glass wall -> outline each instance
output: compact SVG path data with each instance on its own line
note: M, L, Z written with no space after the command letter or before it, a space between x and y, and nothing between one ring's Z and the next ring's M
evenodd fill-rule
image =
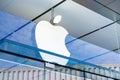
M0 17L0 49L1 49L22 55L28 56L54 63L59 63L59 61L62 65L65 61L64 65L69 66L76 69L71 71L70 69L66 70L58 70L59 72L68 73L72 75L78 75L83 77L94 78L96 79L100 77L105 80L109 77L104 78L104 76L109 76L115 78L115 77L119 78L118 72L117 72L110 69L114 69L120 71L120 63L119 65L120 59L119 52L120 36L119 37L120 24L119 26L120 20L119 13L117 13L103 5L95 1L93 1L93 5L98 6L93 10L75 2L73 1L75 0L49 0L51 1L45 0L40 0L42 1L36 0L37 1L29 0L25 1L23 0L19 1L19 0L12 1L10 0L6 0L8 1L1 0L0 3ZM64 33L61 33L60 30L54 29L56 30L54 30L49 33L49 29L44 29L43 24L40 29L39 27L40 31L36 29L37 23L44 20L50 22L56 15L60 15L63 17L62 18L61 22L55 25L51 24L52 27L60 28L64 29ZM27 60L26 59L10 57L5 54L1 53L1 59L5 59L19 63L23 64L25 62L26 65L30 65L34 66L41 67L43 68L43 64L37 63L35 61L35 63L31 61L27 63L23 60ZM43 42L41 41L45 41L45 46L41 46ZM75 70L78 69L83 70L82 72L78 71ZM68 77L70 78L78 79L75 76L73 77ZM55 35L50 36L51 32ZM103 66L108 68L106 68L100 67L98 66ZM57 75L57 73L53 71L54 74ZM71 76L67 74L63 74L68 76ZM87 72L88 70L88 73L84 73L84 71ZM58 35L66 35L64 36L60 36ZM41 44L38 44L40 40ZM60 43L62 40L64 43ZM52 41L50 43L50 40L54 40ZM66 76L62 77L67 78ZM46 32L42 33L42 31ZM44 35L40 35L42 34L46 34ZM51 75L51 71L50 74L48 75ZM53 32L56 31L55 33ZM60 46L62 47L57 47ZM50 49L47 48L49 47ZM54 49L52 48L55 47Z
M35 76L39 74L34 72L38 72L39 70L36 71L37 68L43 71L42 72L41 74L43 74L42 79L50 79L48 78L55 79L67 79L68 77L68 80L71 79L71 80L88 79L92 80L101 78L108 79L119 79L120 77L120 73L117 71L112 70L102 67L98 66L85 62L72 58L67 57L65 56L57 55L54 53L47 51L35 48L22 44L14 43L13 41L5 40L4 40L1 45L3 47L0 47L0 54L1 61L0 66L1 64L1 70L4 69L3 72L7 73L11 71L8 70L16 71L16 69L22 71L20 70L24 71L24 72L20 74L24 75L25 69L30 69L30 70L28 70L32 75L33 77L35 73ZM34 55L34 54L39 51L40 52L44 52L46 54L51 54L51 56L54 56L58 58L58 56L61 60L65 59L64 60L70 59L69 60L70 63L66 65L61 65L57 63L53 62L48 62L41 60L38 56ZM19 74L16 72L13 74L18 76L16 77L19 78ZM28 57L27 52L30 52L31 56L30 54ZM4 76L1 71L1 76L4 77ZM30 71L31 69L32 68L33 71L32 72ZM26 74L29 78L29 75L27 75L28 72ZM15 50L14 46L15 48L16 46L16 52ZM25 50L25 52L23 51L21 50ZM34 69L35 67L35 70L33 70ZM5 80L7 79L2 79ZM39 78L38 76L37 78ZM22 51L19 51L20 50ZM33 51L30 51L31 50Z

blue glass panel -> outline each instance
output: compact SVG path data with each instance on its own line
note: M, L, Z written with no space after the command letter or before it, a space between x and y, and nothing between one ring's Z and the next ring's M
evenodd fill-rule
M89 62L98 64L101 63L118 63L120 62L119 58L120 59L118 55L115 53L105 49L92 44L81 40L80 39L76 39L73 37L69 35L66 38L66 46L69 51L71 55L70 57L73 58L80 60ZM9 14L2 11L0 11L0 17L1 15L0 22L0 39L1 39L18 28L27 23L28 21L16 16L12 15ZM7 39L20 43L28 45L33 47L37 47L35 39L35 29L36 23L31 22L31 23L25 26L25 27L14 33L10 36ZM35 53L29 50L27 51L29 52L23 53L27 50L25 49L23 50L12 45L12 47L11 46L10 44L9 50L13 50L11 48L15 48L17 49L13 51L17 51L17 52L31 56L38 56L40 59L40 57L39 53ZM75 40L71 42L70 42L71 40ZM106 58L110 57L109 58L109 59ZM113 56L115 57L112 57Z

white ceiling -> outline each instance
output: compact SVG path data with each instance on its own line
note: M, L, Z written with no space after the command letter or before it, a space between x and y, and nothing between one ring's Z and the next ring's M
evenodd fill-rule
M114 21L111 20L114 20L118 19L119 17L118 13L120 13L120 0L96 0L98 1L109 8L114 10L116 12L114 12L100 5L100 4L93 0L67 0L59 6L54 9L54 15L59 14L63 16L62 22L58 25L61 25L66 28L71 35L75 37L79 37L93 31L109 24L113 22ZM63 0L6 0L0 0L0 10L2 10L18 16L24 18L28 20L30 20L37 16L61 1ZM93 34L86 35L86 36L81 38L81 39L94 44L110 50L112 50L118 48L120 43L120 36L119 32L120 28L119 24L114 24L110 26L92 33ZM50 20L51 16L51 12L48 12L48 13L44 15L35 21L36 22L37 22L43 19L48 20ZM83 6L79 5L81 4L85 6ZM90 9L87 9L88 8ZM107 17L109 18L106 18Z

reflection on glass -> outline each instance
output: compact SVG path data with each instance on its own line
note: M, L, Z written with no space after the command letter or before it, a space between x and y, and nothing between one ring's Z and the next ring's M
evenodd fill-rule
M116 43L117 41L117 46L115 43L115 48L119 48L119 32L115 33L114 32L113 30L115 26L119 26L117 28L120 26L119 23L115 23L113 19L114 16L110 16L105 14L107 13L102 13L103 8L109 13L114 14L116 17L117 15L116 20L120 19L119 18L119 15L111 11L104 7L97 10L100 11L104 16L103 16L94 12L82 6L77 4L70 0L68 1L56 8L55 9L55 14L60 14L64 17L63 21L58 25L64 25L65 28L69 31L72 36L69 35L67 36L66 41L66 45L70 52L71 50L71 57L67 57L59 55L55 55L54 53L50 53L49 51L46 51L39 49L36 48L36 43L33 36L32 31L34 34L34 27L37 25L34 23L30 23L32 24L26 25L29 27L22 29L23 30L17 32L8 38L9 40L4 40L6 41L0 43L0 49L6 50L17 54L21 54L27 56L39 59L43 59L40 56L39 51L44 52L47 54L53 55L64 59L69 59L69 63L65 66L69 66L72 67L67 69L64 65L61 68L60 64L58 67L57 63L53 63L56 65L54 69L49 68L50 71L51 69L51 73L49 73L49 77L50 76L52 72L52 78L56 79L56 75L59 75L59 80L68 78L71 79L76 79L77 72L73 69L78 69L79 73L79 78L83 78L87 76L89 78L91 78L91 75L89 75L89 72L92 72L92 78L98 79L96 78L105 79L100 75L111 76L109 77L119 78L119 72L111 70L108 69L84 62L85 61L98 64L108 60L108 62L112 62L105 58L112 55L112 58L117 58L116 62L119 62L120 57L116 55L116 53L110 51L88 43L86 42L73 37L71 36L79 37L83 35L87 32L93 31L97 29L98 29L96 33L98 35L108 32L111 34L109 40L106 41L110 43L114 42ZM41 70L37 71L30 67L33 66L38 67L44 69L45 65L44 62L40 62L25 58L18 57L11 55L6 54L2 51L0 57L1 58L1 62L0 64L2 69L3 69L1 73L0 74L4 74L3 75L1 80L5 78L4 75L9 77L11 73L11 72L6 73L6 71L8 71L12 69L16 69L20 66L20 69L29 65L30 69L32 69L32 71L28 70L28 72L22 72L18 70L17 72L13 72L14 79L22 79L19 77L23 75L23 79L26 73L28 74L28 78L26 79L30 79L37 76L34 75L38 72L41 75L45 74L45 70L39 71ZM23 16L13 11L17 11L15 8L17 7L11 8L12 7L13 7L10 3L10 7L3 8L2 9L9 12L9 10L13 12L13 14L18 14L16 15L22 16L22 18L30 19L36 16L36 12L35 15L28 17L24 17L27 15L23 13L20 13L24 15ZM44 1L40 3L42 4L40 8L47 9L47 5L43 5L42 3L46 3L46 1ZM27 20L20 19L21 23L17 25L15 25L15 27L24 23ZM14 19L19 19L18 17L12 16L13 20L13 23L8 25L14 25L14 20L17 21ZM6 35L6 33L4 33L4 30L8 32L10 32L2 28L2 34ZM102 28L109 24L105 29L101 29L102 26ZM12 3L19 4L18 1L16 1ZM71 9L77 9L73 12L71 12ZM89 30L85 31L86 27ZM1 14L6 14L3 12L1 12ZM102 37L98 36L99 38L103 38L103 36ZM67 3L70 6L66 6ZM91 20L92 17L95 20ZM108 16L108 18L104 17L105 16ZM45 11L41 9L43 11L39 11L41 12ZM23 7L25 7L24 5L23 3ZM34 9L35 5L34 5L33 6ZM73 14L75 15L77 16L73 16ZM6 20L4 16L3 19L5 19ZM22 37L18 36L22 35ZM116 35L115 37L114 39L114 35ZM65 73L67 73L67 77L66 75ZM107 73L111 73L110 75ZM10 16L12 15L7 14ZM89 35L92 36L93 38L93 35ZM112 42L109 42L109 41L113 41ZM58 72L59 74L55 73ZM78 28L82 27L81 28L81 29ZM18 43L16 42L21 42L19 43ZM20 44L20 43L24 43L22 44ZM29 45L25 45L25 44L27 44ZM49 7L51 6L50 4ZM73 32L78 32L76 33ZM21 39L26 39L24 40ZM95 74L100 74L98 75Z

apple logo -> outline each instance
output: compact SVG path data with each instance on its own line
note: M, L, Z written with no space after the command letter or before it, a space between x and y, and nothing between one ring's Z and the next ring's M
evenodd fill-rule
M61 18L61 16L59 15L57 16L53 19L53 24L49 23L51 22L45 21L41 21L36 25L35 32L35 36L37 47L41 49L56 53L57 54L62 55L68 57L70 57L70 53L66 47L65 43L65 39L68 34L67 30L66 30L61 26L59 26L55 25L55 24L60 22ZM68 61L68 59L62 58L52 55L42 52L39 52L43 60L51 62L54 62L59 64L66 65Z

